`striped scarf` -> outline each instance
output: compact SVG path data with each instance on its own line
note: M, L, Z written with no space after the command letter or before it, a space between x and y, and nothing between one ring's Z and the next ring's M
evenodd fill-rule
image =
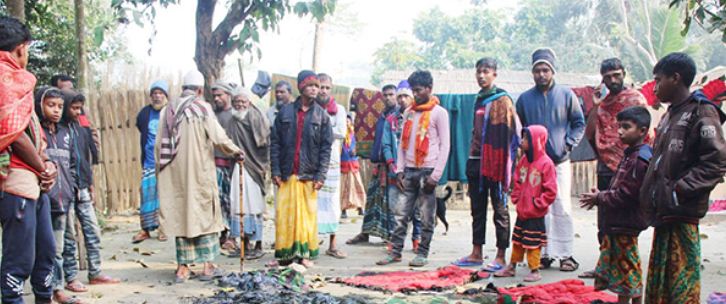
M184 119L198 118L203 119L210 114L203 104L204 100L200 98L192 91L185 91L182 95L177 107L170 105L166 106L166 118L163 126L161 130L161 143L159 160L159 164L160 171L170 164L177 154L180 140L179 126Z
M415 164L418 168L422 166L429 151L429 137L428 130L430 122L431 112L435 106L440 103L437 97L432 95L427 103L419 105L415 104L411 106L411 111L407 112L403 129L402 138L402 147L405 151L408 149L413 126L413 116L414 112L422 112L418 122L418 130L416 130L415 147Z

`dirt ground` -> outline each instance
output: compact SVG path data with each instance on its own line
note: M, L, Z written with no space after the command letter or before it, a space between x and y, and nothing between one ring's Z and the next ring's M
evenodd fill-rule
M90 286L90 291L77 296L91 303L146 303L150 304L183 303L185 298L212 295L216 289L214 285L193 280L181 285L173 284L175 265L174 241L159 242L154 239L135 245L129 241L138 228L138 216L117 216L107 220L106 229L103 235L102 267L105 273L123 280L123 284L112 286ZM384 248L378 239L373 239L377 244L358 246L348 246L343 243L359 232L362 218L357 215L343 221L339 234L339 247L350 256L342 261L323 255L316 261L316 265L305 274L309 278L317 275L325 277L342 277L351 276L363 271L408 270L407 262L414 257L407 240L403 262L389 266L376 266L374 262L384 256ZM713 291L726 291L726 241L726 215L709 215L701 223L703 268L702 275L702 301ZM443 235L443 225L437 226L431 250L430 263L425 269L434 269L448 264L457 258L469 253L471 237L470 218L468 211L449 210L448 217L451 227L448 235ZM595 267L598 256L595 221L595 212L576 208L574 213L576 237L575 244L575 257L581 264L580 270L573 273L566 273L555 270L544 270L542 284L575 277L578 273ZM404 299L410 303L430 303L434 298L443 299L452 292L418 294L414 295L387 294L339 285L331 282L317 289L334 295L361 294L373 297L375 303L385 303L394 298ZM266 256L259 260L246 262L246 270L260 269L274 256L270 246L273 240L272 221L266 221L265 241ZM653 230L648 230L640 235L641 253L644 269L647 269ZM228 271L239 271L238 259L221 256L215 261ZM489 221L487 228L487 240L490 244L485 246L485 252L491 259L495 253L493 227ZM497 286L505 286L520 283L527 269L520 267L519 277L511 279L492 279ZM486 280L468 284L472 287L479 287L488 284ZM28 295L25 300L32 304L32 295ZM328 239L320 248L326 248ZM85 271L78 275L83 278Z

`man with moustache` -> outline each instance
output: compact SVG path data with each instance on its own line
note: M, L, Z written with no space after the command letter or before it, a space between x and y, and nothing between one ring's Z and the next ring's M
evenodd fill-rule
M560 259L560 271L576 271L580 264L573 258L574 229L571 211L571 189L572 169L569 157L571 151L580 141L584 133L585 123L583 112L576 96L572 90L568 87L556 84L554 78L556 70L556 57L554 51L548 48L542 48L534 51L532 58L532 70L535 86L521 94L516 104L517 113L523 127L534 125L542 125L546 127L549 133L546 148L547 154L556 165L557 185L557 196L545 218L548 240L542 259L543 268L549 268L554 259Z
M602 61L600 71L602 78L602 83L608 90L607 96L598 96L602 92L597 90L594 100L599 101L589 116L585 134L597 156L597 190L602 191L607 190L627 147L619 140L617 114L624 109L633 106L645 106L646 102L642 94L633 88L627 88L624 83L626 71L619 58L610 58ZM598 209L597 219L598 223L598 240L602 239L602 232L603 213ZM579 278L594 278L594 270L581 274Z

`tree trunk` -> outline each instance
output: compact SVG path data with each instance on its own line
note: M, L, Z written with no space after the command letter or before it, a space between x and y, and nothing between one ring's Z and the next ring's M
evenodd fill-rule
M315 32L314 42L313 55L312 69L316 72L321 72L319 71L321 60L321 56L323 41L324 24L321 22L316 23Z
M210 88L214 83L219 78L224 66L224 58L226 55L219 46L215 45L213 37L212 26L212 20L217 0L201 0L197 2L196 19L196 41L195 62L199 71L204 75L205 81L205 96L208 102L212 100Z
M7 0L6 2L7 8L9 15L18 19L22 22L24 23L25 21L25 9L24 0Z
M76 55L78 66L78 71L76 76L78 88L87 92L87 53L85 41L86 37L85 30L85 17L84 4L83 0L74 0L75 20L75 26L77 41L77 46Z

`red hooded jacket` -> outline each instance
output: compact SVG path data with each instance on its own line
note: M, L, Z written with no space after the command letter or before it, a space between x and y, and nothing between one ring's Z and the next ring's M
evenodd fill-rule
M529 149L520 160L515 172L515 182L513 191L511 195L512 203L516 205L516 209L518 218L523 220L543 217L547 214L549 206L554 202L557 193L556 174L554 162L547 155L545 150L547 139L547 132L546 128L540 125L531 125L522 131L529 141Z

